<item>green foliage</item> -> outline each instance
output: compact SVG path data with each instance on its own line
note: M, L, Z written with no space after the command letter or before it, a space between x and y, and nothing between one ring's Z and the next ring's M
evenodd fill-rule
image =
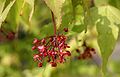
M6 3L3 1L3 3L1 7L1 13L0 13L0 27L1 27L2 22L4 22L5 19L6 19L8 13L9 13L9 11L13 5L14 4L15 0L11 1L8 6L5 8L5 10L3 11L3 8L4 8L4 3ZM3 11L3 12L2 12Z
M119 9L120 9L120 0L109 0L109 3L113 6Z
M35 0L25 0L31 7L31 11L29 17L29 22L30 22L34 12L34 4Z
M119 29L119 27L115 24L120 24L119 20L119 16L120 12L119 10L111 6L104 6L102 7L98 7L98 9L91 10L95 12L93 12L94 15L96 10L97 12L95 13L99 12L98 13L97 17L96 15L94 16L93 14L94 21L94 23L96 19L97 25L96 23L98 35L98 42L101 52L101 53L103 60L102 69L103 67L103 71L105 74L106 68L106 67L109 57L112 53L118 37Z
M98 37L98 43L100 47L101 52L103 60L102 69L103 67L103 71L105 74L106 70L106 67L109 56L111 55L116 42L116 41L112 33L111 27L110 29L108 25L111 23L107 20L107 19L103 17L103 19L102 17L100 23L99 21L97 25ZM105 31L103 31L104 29L105 27ZM103 25L102 23L103 21Z
M0 3L0 15L2 13L6 0L1 0Z
M56 20L57 30L60 26L62 21L62 14L61 10L64 2L66 1L64 0L44 0L47 5L53 12L56 18Z

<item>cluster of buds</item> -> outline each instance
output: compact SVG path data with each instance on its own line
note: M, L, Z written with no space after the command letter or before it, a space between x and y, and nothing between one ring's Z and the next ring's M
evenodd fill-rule
M6 36L7 39L10 40L14 40L15 38L15 33L11 31L12 32L8 32Z
M6 37L6 39L10 40L10 41L15 39L15 32L11 31L7 32L2 29L0 29L0 33L4 34Z
M83 47L85 47L84 52L82 54L79 49L76 49L76 52L79 53L78 59L80 60L83 59L88 59L92 58L92 54L96 54L95 49L87 46L86 45L84 42Z
M52 67L56 67L57 65L57 63L64 63L66 59L64 58L67 56L71 56L71 53L70 52L66 50L66 48L70 48L71 47L67 45L66 42L67 37L65 35L61 34L61 36L59 33L58 35L52 36L47 37L40 40L36 38L35 38L33 42L34 46L33 45L32 50L37 50L37 54L34 54L33 58L35 59L33 60L38 62L38 67L42 67L43 63L43 62L47 61L46 62L50 63Z

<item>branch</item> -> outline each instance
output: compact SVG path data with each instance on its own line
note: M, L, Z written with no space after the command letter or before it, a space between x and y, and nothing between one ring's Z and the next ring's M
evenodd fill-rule
M52 11L51 12L52 16L52 20L54 28L54 34L56 37L56 24L54 15Z

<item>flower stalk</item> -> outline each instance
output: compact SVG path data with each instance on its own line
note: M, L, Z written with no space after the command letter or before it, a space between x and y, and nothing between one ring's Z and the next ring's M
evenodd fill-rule
M54 14L51 10L52 18L52 19L54 30L54 34L56 37L56 30L57 32L56 28L56 24Z

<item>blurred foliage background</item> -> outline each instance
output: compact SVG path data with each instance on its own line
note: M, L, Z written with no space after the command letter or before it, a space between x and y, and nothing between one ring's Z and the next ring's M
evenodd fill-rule
M67 62L63 64L59 64L56 68L51 67L49 64L44 65L42 68L38 68L36 63L33 60L33 54L36 53L31 50L32 46L32 42L34 38L38 38L40 39L42 38L53 34L53 30L50 10L46 5L43 0L35 0L35 4L34 7L35 7L32 19L33 20L29 21L29 15L32 9L30 5L26 3L25 3L23 8L20 7L23 6L24 0L16 0L15 4L13 5L8 14L6 20L2 24L1 28L5 33L0 32L0 77L101 77L101 71L99 65L101 61L100 62L100 57L97 56L96 60L93 59L89 60L81 60L71 59L67 61ZM73 24L70 23L73 22L74 19L75 25L82 25L81 21L83 10L81 5L77 6L76 8L72 8L72 4L72 1L76 3L73 6L76 6L79 2L76 0L66 0L64 4L63 13L63 20L60 29L60 31L62 31L64 27L68 27L70 32L66 34L71 40L67 41L71 44L71 52L75 53L74 52L77 47L76 42L74 36L79 35L79 34L74 33L74 30L79 32L83 32L81 27L79 31L77 28L73 29ZM107 66L109 77L120 77L120 42L118 38L118 41L112 55L110 56L108 66ZM107 1L112 5L119 9L120 9L120 1L118 0L95 0L95 4L98 5L106 3L103 1ZM16 37L14 40L10 40L6 38L6 34L10 32L11 31L15 32ZM4 9L9 3L13 0L6 0ZM1 2L5 0L0 0ZM92 40L88 40L88 42L90 41ZM74 10L77 9L76 11ZM74 17L72 16L75 15Z

